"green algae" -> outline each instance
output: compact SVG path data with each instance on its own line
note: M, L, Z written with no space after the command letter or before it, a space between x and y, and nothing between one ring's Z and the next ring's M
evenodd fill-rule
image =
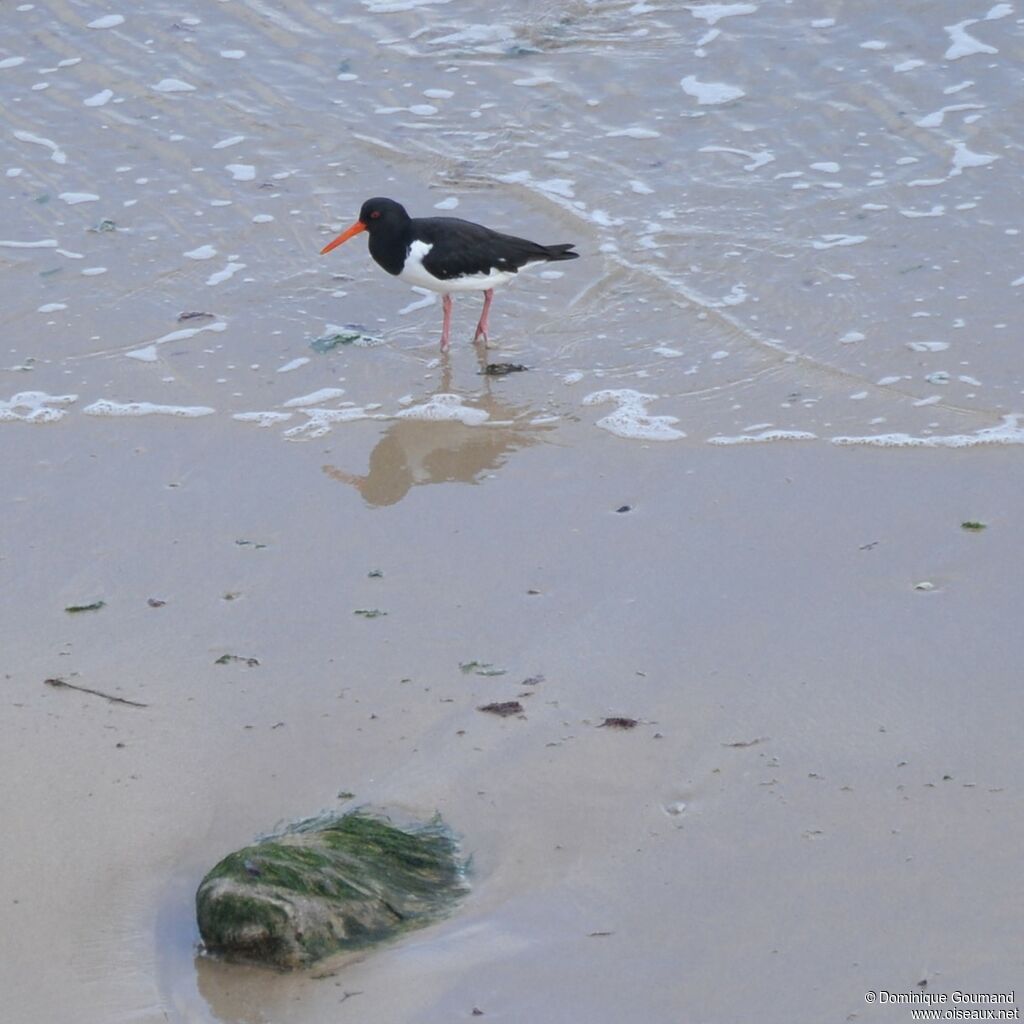
M426 924L448 912L465 890L464 869L455 840L439 820L402 829L381 815L362 810L339 816L311 819L228 855L205 876L197 891L196 902L200 932L208 952L286 969L307 966L330 954L363 948Z
M311 349L319 353L326 353L339 346L353 344L359 347L371 347L381 344L383 339L377 336L369 334L359 327L353 326L315 338L310 344Z

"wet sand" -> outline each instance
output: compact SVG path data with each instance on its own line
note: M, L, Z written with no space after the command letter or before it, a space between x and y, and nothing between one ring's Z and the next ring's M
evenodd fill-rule
M21 1022L271 1022L509 1020L895 1020L908 1009L865 1004L864 991L1008 991L1019 974L1015 893L1022 836L1017 555L1021 548L1019 305L1022 293L1011 80L1021 58L1014 5L932 4L899 14L881 6L545 4L527 13L507 5L238 3L138 11L58 1L12 8L12 59L0 54L5 124L0 431L3 445L0 769L8 833L0 891L0 984L6 1017ZM324 977L265 973L197 957L191 896L209 865L278 822L362 802L446 817L473 858L472 893L455 917ZM386 278L353 243L319 261L315 251L380 190L425 213L445 210L548 242L576 240L585 259L497 295L487 357L468 345L477 299L457 301L451 358L437 359L440 307ZM379 340L320 352L310 342L348 323ZM527 372L486 379L481 360L524 362ZM525 715L500 720L476 707L515 698ZM145 706L45 685L52 677ZM638 719L631 731L600 727L610 715Z

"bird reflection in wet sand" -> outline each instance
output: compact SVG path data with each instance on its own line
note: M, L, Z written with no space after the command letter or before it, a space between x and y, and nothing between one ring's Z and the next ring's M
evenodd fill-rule
M323 472L333 479L356 487L367 504L378 507L397 504L414 485L452 482L475 483L488 471L501 467L510 453L539 442L553 424L529 425L527 407L514 405L497 396L490 376L483 376L487 391L472 403L489 414L488 421L478 426L467 426L457 421L397 420L389 426L370 454L368 471L360 476L334 465L323 465ZM433 394L451 393L451 369L446 366L439 386ZM480 356L481 371L486 370L486 359Z

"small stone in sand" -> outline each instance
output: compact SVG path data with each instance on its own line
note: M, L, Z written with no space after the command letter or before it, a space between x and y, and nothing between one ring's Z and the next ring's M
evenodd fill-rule
M215 660L215 665L224 665L235 662L241 663L247 667L255 667L260 665L258 658L241 656L226 653Z
M521 714L524 710L522 704L518 701L508 701L504 702L496 702L477 707L477 710L495 714L501 717L507 717L513 715Z
M503 376L518 372L523 372L528 369L525 365L508 362L506 363L493 363L487 364L482 372L482 375L493 376Z

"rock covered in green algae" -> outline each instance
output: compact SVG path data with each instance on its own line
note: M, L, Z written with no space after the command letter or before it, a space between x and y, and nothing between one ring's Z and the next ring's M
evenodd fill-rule
M198 925L208 952L283 968L305 967L330 954L359 949L427 923L445 913L465 891L463 868L455 841L439 822L403 830L381 815L358 811L344 815L312 820L228 855L205 876L196 895Z

